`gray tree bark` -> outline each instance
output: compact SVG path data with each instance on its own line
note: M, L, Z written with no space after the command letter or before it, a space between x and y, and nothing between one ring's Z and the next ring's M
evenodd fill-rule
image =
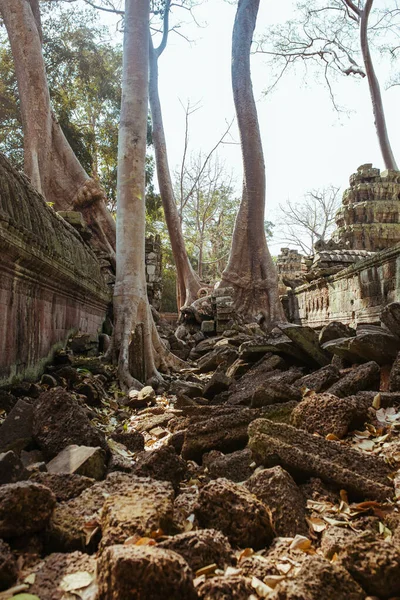
M264 228L265 194L266 189L264 160L256 107L252 87L250 67L250 51L260 0L239 0L233 31L232 48L232 85L236 112L240 134L244 175L242 200L235 224L231 251L228 264L222 276L222 286L232 286L235 291L235 309L246 317L253 317L261 313L267 326L271 326L278 321L286 320L279 298L277 273L267 246Z

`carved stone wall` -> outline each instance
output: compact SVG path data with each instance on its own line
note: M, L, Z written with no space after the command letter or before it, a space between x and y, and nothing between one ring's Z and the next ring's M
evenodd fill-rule
M340 321L347 324L354 325L358 323L379 323L379 314L382 307L391 302L400 300L400 243L392 248L376 253L372 256L354 264L329 277L322 277L312 282L289 291L286 303L289 320L299 324L307 324L313 327L320 327L332 321Z
M36 377L57 348L62 346L72 333L78 331L95 335L101 328L111 296L109 288L103 279L99 262L74 228L55 212L32 187L27 179L13 168L4 156L0 155L0 386L12 380Z

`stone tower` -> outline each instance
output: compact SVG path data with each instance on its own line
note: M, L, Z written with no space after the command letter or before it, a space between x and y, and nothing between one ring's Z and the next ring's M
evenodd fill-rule
M391 170L381 171L376 168L372 168L372 164L366 164L359 167L356 173L350 176L350 188L345 191L343 195L342 206L336 216L337 228L333 235L333 240L341 246L353 250L379 251L392 246L400 242L400 222L399 218L400 206L400 172Z

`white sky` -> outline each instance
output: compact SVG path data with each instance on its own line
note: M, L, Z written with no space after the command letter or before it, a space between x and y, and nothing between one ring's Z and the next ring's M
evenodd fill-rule
M266 98L261 93L271 81L271 75L262 55L252 57L252 76L265 155L267 182L266 219L276 222L278 205L289 199L299 202L308 190L333 185L346 189L349 176L362 164L372 162L374 166L384 169L375 132L367 81L344 76L335 87L338 103L352 110L351 114L339 116L333 109L327 90L312 77L304 83L302 70L296 75L286 75L274 92ZM236 8L221 0L206 0L194 11L198 22L206 26L201 29L192 24L182 27L182 32L195 42L190 44L177 35L171 35L167 48L160 60L160 93L171 169L179 164L183 150L184 112L179 101L195 103L200 101L203 108L191 117L190 147L194 151L208 151L219 138L234 114L230 77L231 35ZM387 70L380 69L380 56L375 56L375 68L380 78L389 133L394 153L400 158L400 122L398 116L400 101L400 86L384 91ZM261 0L256 33L262 33L266 26L290 17L292 0L281 1ZM219 155L235 173L239 191L242 173L240 145L226 145L220 148ZM277 254L282 244L273 240L269 245L273 254ZM238 138L236 127L232 134L237 142Z

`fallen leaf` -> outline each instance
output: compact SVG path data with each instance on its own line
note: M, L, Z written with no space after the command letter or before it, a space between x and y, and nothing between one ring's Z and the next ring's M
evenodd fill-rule
M290 550L297 549L302 550L306 550L310 548L311 546L311 540L304 536L300 535L296 535L289 547Z
M31 574L26 577L25 576L24 583L26 583L32 585L35 583L36 575L35 573L31 573Z
M372 440L368 440L366 439L356 443L357 448L361 449L365 451L371 451L375 448L375 444Z
M311 528L314 532L319 533L323 531L327 528L327 524L326 523L323 519L315 517L310 517L312 518L307 518L307 521Z
M155 539L147 537L142 537L133 543L133 545L142 546L144 545L149 546L153 546L157 545L157 541L156 543ZM125 542L124 546L125 545L130 545Z
M381 405L381 394L379 393L377 394L376 394L374 398L372 403L372 407L377 410L380 409Z
M325 439L331 441L339 441L339 437L332 433L330 433L326 435Z
M64 576L60 584L61 589L67 592L71 592L77 590L88 587L92 583L93 579L93 575L86 571L78 572Z
M225 577L234 576L238 575L242 573L242 569L240 568L235 568L230 566L225 569L224 574Z
M199 569L195 572L195 577L199 577L203 575L207 576L208 575L214 574L214 573L217 568L217 564L216 563L212 563L212 564L206 566Z
M262 598L267 598L269 594L274 590L259 579L253 576L252 579L251 583L252 587L256 590L258 596Z
M286 579L286 577L282 575L283 576L275 575L268 575L263 578L264 583L273 589L275 588L277 584Z
M286 574L292 569L292 565L289 563L278 563L276 566L277 569L281 572L285 574Z
M251 548L245 548L244 551L243 549L239 555L238 561L240 562L243 559L253 555L254 554L254 550Z

